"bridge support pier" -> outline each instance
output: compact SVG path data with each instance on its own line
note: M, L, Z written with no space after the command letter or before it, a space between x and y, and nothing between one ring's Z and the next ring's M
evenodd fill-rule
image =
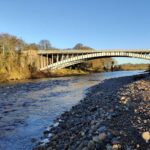
M57 53L56 58L56 62L60 61L59 60L59 55Z
M43 65L43 57L44 56L40 55L40 66L42 69Z
M49 61L48 54L46 56L46 66L50 65L49 64Z

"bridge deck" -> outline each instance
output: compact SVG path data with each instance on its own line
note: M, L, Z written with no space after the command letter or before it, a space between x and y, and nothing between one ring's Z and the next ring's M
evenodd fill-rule
M146 53L144 54L149 53L150 53L150 50L144 50L140 49L142 50L40 50L39 49L38 54L42 54L40 55L45 54L83 54L94 53L109 52L128 52L132 53L130 52L135 53Z

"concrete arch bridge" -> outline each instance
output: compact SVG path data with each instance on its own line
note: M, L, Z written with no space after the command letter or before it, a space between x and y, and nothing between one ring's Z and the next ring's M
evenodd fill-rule
M39 70L43 71L48 69L53 70L64 68L70 66L84 62L88 60L91 60L96 58L113 57L125 57L138 58L143 59L150 60L150 50L40 50L38 51L39 59Z

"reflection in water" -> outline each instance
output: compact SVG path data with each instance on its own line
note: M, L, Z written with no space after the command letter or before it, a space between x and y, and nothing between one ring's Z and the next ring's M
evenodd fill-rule
M133 71L129 72L125 71L119 72L96 73L84 76L66 77L57 78L40 80L29 81L25 83L11 84L0 85L0 150L27 150L32 149L33 144L31 139L35 138L39 139L42 135L42 131L53 122L54 119L64 111L69 109L76 104L82 99L85 94L86 89L100 82L105 79L116 77L136 74L141 72Z

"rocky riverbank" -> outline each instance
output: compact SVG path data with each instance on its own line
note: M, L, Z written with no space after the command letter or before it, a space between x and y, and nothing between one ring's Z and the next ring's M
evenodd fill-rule
M134 76L132 77L123 77L115 79L109 79L91 88L87 94L87 95L78 105L74 106L71 110L64 113L56 119L56 123L51 127L48 128L44 133L45 139L40 143L41 145L33 149L36 150L60 150L64 149L77 150L95 150L93 149L102 150L119 150L117 149L130 150L136 149L143 150L150 150L150 77L143 78L143 76Z

